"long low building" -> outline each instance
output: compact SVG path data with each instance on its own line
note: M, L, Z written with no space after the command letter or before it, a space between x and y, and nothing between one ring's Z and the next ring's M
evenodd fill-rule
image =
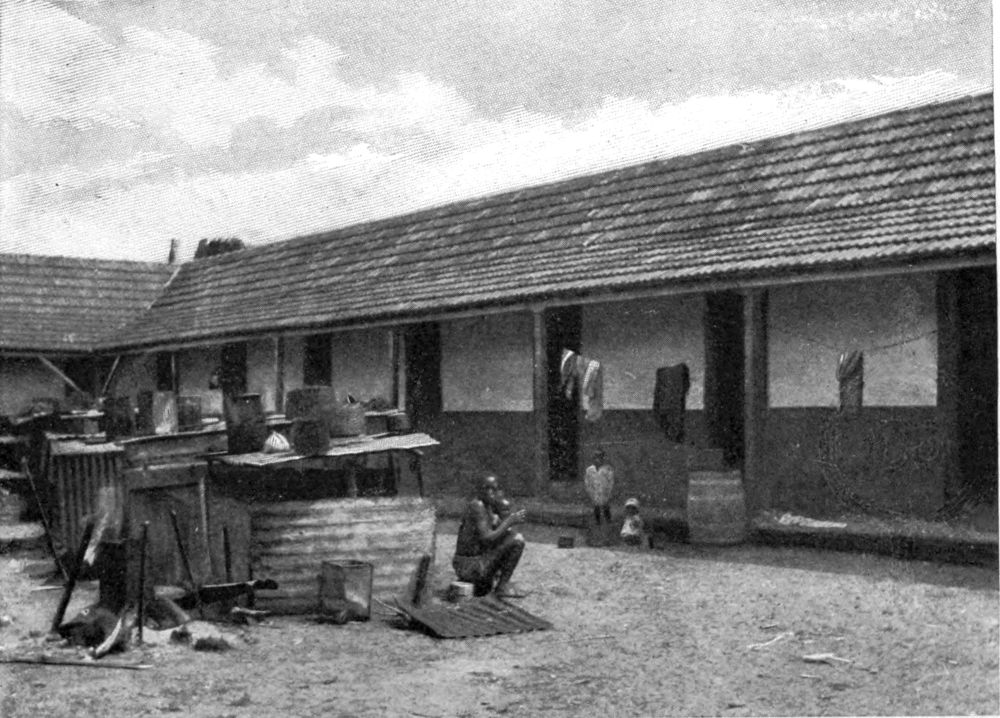
M116 263L136 277L132 311L85 345L102 367L118 364L108 391L121 397L158 386L201 397L207 411L221 412L220 372L279 412L288 389L328 382L357 398L405 408L417 427L442 441L425 464L425 480L431 493L464 493L474 477L496 472L516 495L581 500L584 468L599 449L616 469L616 501L632 495L651 505L684 506L689 468L740 469L750 506L826 515L854 509L932 516L966 501L997 501L997 448L995 167L992 95L980 95L895 112L811 131L618 169L169 266ZM65 299L70 285L50 295L34 264L64 260L0 256L0 302L5 325L41 303L70 327L88 304ZM4 408L20 397L13 364L47 349L41 342L0 331ZM101 286L79 287L80 298L101 296Z

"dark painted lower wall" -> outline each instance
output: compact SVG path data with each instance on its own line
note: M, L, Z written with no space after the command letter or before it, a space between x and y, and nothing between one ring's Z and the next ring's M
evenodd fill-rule
M769 411L766 435L766 471L769 481L765 494L773 507L815 515L829 514L846 510L886 511L928 517L943 505L945 480L953 459L954 446L938 412L934 407L868 407L855 414L843 414L833 409L773 409Z
M772 508L818 517L852 510L899 513L930 517L943 503L945 479L954 455L938 413L934 407L867 408L851 416L826 408L772 409L767 416L764 495ZM710 450L702 411L687 412L684 444L667 441L650 411L606 411L600 421L581 425L579 482L550 482L545 495L557 501L587 502L582 483L583 469L599 447L616 470L615 504L619 504L634 495L645 505L683 509L686 500L688 467L724 469L719 452ZM464 412L443 414L419 427L441 441L441 446L428 451L425 461L425 484L430 495L467 495L478 477L491 472L499 476L512 496L528 496L534 468L534 443L531 413Z
M423 470L425 489L428 495L466 495L473 491L476 480L487 474L495 474L500 478L507 493L513 496L530 495L534 469L535 442L533 432L533 415L528 412L450 412L420 422L416 429L427 433L441 442L441 446L426 450L423 462Z

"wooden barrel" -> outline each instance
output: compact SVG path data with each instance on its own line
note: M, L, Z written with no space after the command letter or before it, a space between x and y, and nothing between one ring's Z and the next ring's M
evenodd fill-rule
M746 537L746 513L745 498L740 471L692 471L689 475L689 482L687 502L687 517L690 542L695 544L730 545L741 543Z
M233 454L240 454L257 452L262 450L268 434L261 396L257 394L245 394L233 398L227 401L228 406L226 419L227 428L228 453Z

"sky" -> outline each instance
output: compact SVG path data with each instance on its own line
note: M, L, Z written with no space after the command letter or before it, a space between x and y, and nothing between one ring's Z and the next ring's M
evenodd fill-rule
M201 238L238 237L248 244L266 243L497 192L972 94L992 90L992 9L989 1L677 0L406 0L61 0L0 0L0 251L165 262L171 238L179 241L181 259L189 259Z

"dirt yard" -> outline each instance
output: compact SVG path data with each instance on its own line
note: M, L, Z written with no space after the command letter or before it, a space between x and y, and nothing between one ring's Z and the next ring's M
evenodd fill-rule
M519 605L555 623L555 630L475 639L438 640L406 628L386 612L367 622L340 626L317 623L304 617L273 619L252 628L226 627L234 649L213 654L170 643L136 648L113 659L150 663L144 671L9 664L0 666L0 716L113 717L178 713L185 716L712 716L997 714L1000 710L997 571L989 569L903 562L870 556L805 550L753 548L703 549L674 543L652 551L581 547L581 533L531 525L524 532L531 542L515 580L529 595ZM0 613L12 621L0 630L0 659L41 651L75 657L74 650L46 646L40 637L50 621L60 594L32 575L49 568L42 555L0 556ZM455 525L441 524L435 583L447 585ZM70 608L71 614L95 595L95 586L85 583ZM578 548L557 549L556 537L575 534ZM816 654L833 654L822 663L803 659Z

